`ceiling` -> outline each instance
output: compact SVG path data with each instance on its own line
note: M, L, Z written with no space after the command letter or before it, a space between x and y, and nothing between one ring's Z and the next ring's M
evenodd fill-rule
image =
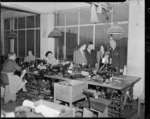
M55 11L70 9L81 7L88 6L90 6L90 4L85 2L10 2L4 3L6 2L1 2L1 6L4 7L9 8L11 10L16 10L14 9L26 12L37 13L43 14L46 13L51 13ZM2 12L9 11L8 9L3 9L2 7Z

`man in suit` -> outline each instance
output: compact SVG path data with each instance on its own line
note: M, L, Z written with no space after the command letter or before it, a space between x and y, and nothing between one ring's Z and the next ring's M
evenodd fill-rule
M86 58L87 60L87 64L89 67L90 68L95 68L97 63L96 53L94 49L93 51L93 43L91 42L89 42L87 46L87 49L85 51Z
M117 44L115 40L111 38L109 42L111 48L110 53L110 55L112 67L116 69L117 73L121 73L122 75L124 67L125 63L124 53L124 49L121 47L117 46Z

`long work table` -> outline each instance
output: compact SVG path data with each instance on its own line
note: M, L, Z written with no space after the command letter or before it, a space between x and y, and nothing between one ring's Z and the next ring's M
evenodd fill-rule
M93 85L102 87L113 90L120 91L120 99L118 100L120 105L118 106L119 110L118 112L120 117L122 116L122 112L124 107L127 96L129 96L131 99L131 111L133 108L133 90L134 84L138 82L142 78L138 77L124 75L119 76L113 77L112 78L112 82L111 82L107 84L102 82L91 80L89 80L89 78L74 79L75 80L83 81L86 82L88 88L88 85ZM57 75L52 75L44 74L44 77L52 79L56 79L64 81L73 80L73 79L65 78ZM39 75L31 72L27 72L28 74L37 75ZM112 103L116 101L118 99L111 99L112 101ZM112 112L117 113L116 111L112 111ZM112 104L111 106L113 106Z

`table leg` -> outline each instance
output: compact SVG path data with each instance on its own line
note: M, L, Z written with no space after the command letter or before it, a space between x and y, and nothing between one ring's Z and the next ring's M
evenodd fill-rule
M130 90L130 94L129 92L131 99L131 110L133 110L133 86L131 86Z
M120 110L119 117L122 117L123 103L123 99L124 93L125 92L121 91L120 104Z

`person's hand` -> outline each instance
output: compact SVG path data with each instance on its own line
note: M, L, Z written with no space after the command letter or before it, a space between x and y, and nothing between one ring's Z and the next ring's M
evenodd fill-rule
M123 69L120 69L120 72L123 73Z
M22 72L23 76L24 75L26 74L26 70L25 68Z

